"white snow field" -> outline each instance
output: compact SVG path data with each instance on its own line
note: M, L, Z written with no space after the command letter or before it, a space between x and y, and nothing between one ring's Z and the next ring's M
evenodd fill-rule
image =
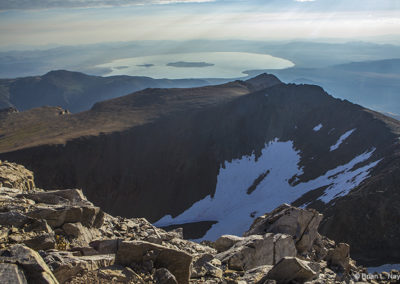
M356 157L345 165L340 166L327 172L322 176L310 181L292 186L288 182L293 176L302 174L303 170L298 166L300 159L299 151L295 150L292 141L282 142L277 139L265 144L261 156L256 159L255 155L246 156L221 165L217 181L216 191L214 197L208 196L194 204L179 216L173 218L169 215L165 216L154 224L158 226L164 226L204 221L219 221L213 225L202 239L213 240L224 234L242 235L249 227L253 221L253 216L259 216L274 209L281 204L293 202L307 192L324 186L328 186L320 200L326 203L336 197L345 195L353 188L360 184L368 175L370 169L377 165L379 160L354 170L353 167L359 163L368 160L374 151L373 149ZM248 190L259 176L265 174L269 172L252 193L248 194Z
M319 124L313 128L313 131L317 132L322 129L323 125L321 123Z
M338 140L336 144L331 146L330 149L330 151L333 151L339 148L342 143L357 129L353 129L351 130L350 130L343 134Z

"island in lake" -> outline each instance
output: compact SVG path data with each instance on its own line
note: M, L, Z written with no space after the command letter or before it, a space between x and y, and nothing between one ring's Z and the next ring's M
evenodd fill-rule
M180 61L178 62L174 62L166 64L168 66L184 68L191 67L207 67L214 66L215 64L204 62L190 62Z
M116 67L115 68L115 69L120 70L125 69L130 67L128 66L118 66Z
M155 65L153 64L141 64L136 66L141 67L146 67L147 68L152 67Z

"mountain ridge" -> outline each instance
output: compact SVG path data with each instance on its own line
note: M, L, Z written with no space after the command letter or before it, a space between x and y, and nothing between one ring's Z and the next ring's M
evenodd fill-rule
M349 100L375 110L383 112L390 112L399 115L400 103L397 94L398 94L400 73L400 59L396 58L392 59L371 61L364 61L314 68L296 67L280 70L270 70L247 72L254 75L265 72L274 74L280 78L283 82L306 83L310 83L319 85L336 97Z
M104 77L89 75L75 71L59 70L53 70L41 76L35 76L12 79L0 79L0 108L14 107L22 111L45 105L58 106L76 113L90 109L93 104L99 101L121 96L150 87L159 87L163 88L176 87L193 87L209 85L214 82L224 82L227 80L185 79L179 79L175 80L165 79L154 79L149 77L139 76L116 76Z
M91 110L75 114L71 114L60 107L54 107L46 106L18 113L14 112L3 116L0 127L4 132L3 138L0 142L0 153L3 147L18 149L25 147L24 143L33 146L41 145L49 136L49 143L64 144L69 139L80 137L120 131L156 120L166 114L178 113L188 108L195 110L203 108L237 96L243 95L251 92L249 86L239 81L216 86L189 89L191 96L187 96L187 89L147 89L123 97L111 99L107 101L95 103ZM13 124L17 124L16 130L26 139L18 139L17 144L11 146L15 134ZM26 136L36 136L40 141L30 144ZM121 117L118 113L125 110L125 116ZM210 92L214 94L218 92L218 96L206 95ZM170 96L171 91L177 95ZM62 134L66 133L65 139Z

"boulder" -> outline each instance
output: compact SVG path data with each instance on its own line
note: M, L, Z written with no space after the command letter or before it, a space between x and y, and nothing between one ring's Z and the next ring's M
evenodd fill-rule
M80 255L81 256L89 256L96 255L100 254L93 248L89 246L73 246L69 249L76 254Z
M234 245L239 242L243 240L243 238L241 237L236 236L232 235L224 235L220 237L214 242L214 248L219 252L223 252L229 249Z
M0 187L16 188L20 189L24 191L32 191L35 187L33 173L25 168L24 166L13 163L7 162L0 162Z
M48 265L57 279L60 283L64 283L71 278L84 271L84 265L75 257L69 252L59 252L53 251L55 252L50 252L45 254L44 259Z
M346 271L348 271L350 264L350 246L347 244L343 243L339 243L336 248L330 249L328 250L327 255L325 259L328 263L329 268L330 267L337 267L341 270Z
M23 270L28 279L29 283L48 284L53 284L58 283L58 281L40 255L35 251L25 246L17 244L1 252L0 263L11 263L18 264Z
M24 244L29 247L37 251L40 250L45 250L54 249L56 245L56 241L54 235L55 234L42 234L24 241Z
M161 269L157 269L154 275L154 278L157 284L178 284L178 283L175 277L168 269L164 268L159 268Z
M3 243L7 243L8 239L9 232L9 228L3 227L1 225L0 230L0 244Z
M68 201L60 196L56 195L51 192L33 192L35 193L23 194L22 193L21 197L24 197L34 201L38 204L42 203L45 204L50 204L54 205L67 203Z
M101 211L99 207L91 206L73 206L47 207L39 207L38 205L37 209L32 211L27 214L30 217L38 219L42 219L46 220L49 225L53 228L61 227L65 223L76 223L80 222L87 227L101 227L104 221L104 212Z
M182 251L143 241L124 241L120 243L116 256L116 264L127 266L131 265L133 263L142 264L146 261L151 260L156 268L166 268L172 273L180 284L185 284L189 283L190 273L190 268L192 260L192 256ZM144 256L148 254L150 251L153 259L144 259Z
M248 236L258 234L258 235L268 233L278 233L287 234L293 236L297 249L300 254L311 250L313 244L318 234L318 227L323 218L323 215L312 209L301 209L287 204L283 204L273 211L258 218L254 221L249 230L243 236Z
M10 263L0 263L0 278L2 283L9 284L28 284L26 277L22 269L19 268L18 265Z
M169 241L175 238L179 239L183 239L183 229L181 228L176 228L176 229L163 233L160 234L162 240L165 241Z
M139 275L134 271L130 268L129 267L125 267L123 271L123 272L127 277L129 280L130 281L136 284L145 284L145 282L140 275Z
M54 275L60 283L63 283L79 274L90 271L93 271L113 265L115 260L115 255L103 255L81 256L74 256L71 252L55 251L51 251L45 253L44 259L54 274Z
M88 202L91 204L84 195L81 189L65 189L65 190L61 190L51 191L52 192L56 195L57 195L65 199L66 199L72 203Z
M241 280L245 281L247 283L259 283L259 281L265 277L272 268L274 266L270 265L264 265L249 270L245 272L245 273L241 278Z
M94 206L84 206L86 207L82 207L82 211L81 222L84 226L88 227L92 227L99 228L103 225L104 221L104 217L105 215L103 211L98 207Z
M194 255L207 253L210 254L216 254L217 252L214 248L186 240L184 240L179 238L175 238L171 240L166 244L173 246L173 247L186 252L190 254L194 254Z
M145 283L141 277L138 274L128 267L125 267L113 265L114 266L104 267L106 268L101 268L98 272L99 277L108 280L107 283L128 283L143 284ZM103 281L99 282L103 284Z
M86 256L76 257L80 260L86 263L85 269L89 271L93 271L102 268L107 267L114 264L115 262L115 255L110 254L106 254L104 255L100 255Z
M51 233L53 232L52 228L48 225L47 221L43 219L33 219L33 222L28 224L24 227L24 230L27 232L33 231L36 232L40 232Z
M67 223L77 223L82 221L82 219L83 211L85 207L77 206L69 206L64 208L65 214L65 218L64 222ZM90 218L95 218L91 216L90 216ZM92 215L94 216L94 211Z
M25 225L34 221L33 219L21 213L17 212L11 212L13 211L9 212L0 212L0 225L5 226L13 226L19 228L23 227Z
M8 236L8 242L12 244L22 243L24 240L24 236L20 232L16 232L14 233L10 233Z
M83 194L81 190L77 189L66 189L64 190L56 190L41 192L36 192L20 195L22 196L35 201L37 203L54 204L52 205L63 204L87 204L91 205L91 203L87 201L86 197Z
M282 259L272 268L264 279L259 282L264 283L263 280L270 279L275 280L279 283L303 283L312 280L318 274L310 268L307 262L299 259L295 257L286 257Z
M84 229L81 223L79 222L77 223L65 223L62 227L62 228L66 234L66 235L71 236L77 238L83 235L84 233Z
M227 251L220 253L215 257L222 261L222 263L227 264L230 269L237 270L248 270L259 266L268 265L273 265L278 262L282 258L288 256L296 256L297 252L292 237L288 235L268 233L264 235L254 235L246 237L241 241L237 243Z
M38 208L28 213L28 216L38 219L42 219L46 220L48 224L51 228L55 228L60 227L64 224L66 215L68 209L66 208L46 208L48 207L43 208L37 207Z
M118 250L119 245L122 241L122 239L111 239L109 240L97 240L90 242L90 246L94 248L99 254L116 254Z
M191 278L200 278L205 276L209 276L215 278L222 278L223 274L223 271L215 265L217 260L220 264L221 264L219 260L214 259L214 256L210 254L202 254L197 260L193 262L192 269Z
M65 223L62 228L64 230L65 234L76 239L73 242L87 245L88 244L94 239L100 236L100 232L95 228L89 228L85 227L79 222L77 223Z
M320 261L326 258L329 249L336 247L335 246L335 242L332 240L331 240L324 236L322 236L319 234L318 233L317 237L314 242L313 247L313 256L314 260L319 261Z
M128 283L128 279L126 276L123 272L123 269L120 269L112 267L107 267L99 270L98 274L100 278L106 279L111 282L115 281Z

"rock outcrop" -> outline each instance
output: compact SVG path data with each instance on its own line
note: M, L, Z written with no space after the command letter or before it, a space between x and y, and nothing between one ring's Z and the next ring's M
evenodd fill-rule
M182 230L178 229L169 232L154 226L142 218L134 218L130 219L110 216L87 200L80 190L76 189L43 191L34 187L32 174L21 166L9 164L0 175L13 175L21 177L20 181L5 187L0 187L0 278L7 283L156 283L164 284L210 283L332 283L336 281L349 283L355 275L366 272L363 268L357 266L350 257L348 245L343 243L338 244L318 234L317 229L322 216L314 210L306 210L285 205L257 219L243 237L226 235L222 236L215 242L196 243L182 239ZM28 188L26 181L31 181Z
M150 271L154 267L161 267L169 270L174 276L179 283L185 284L189 283L190 275L190 269L192 261L192 256L189 254L183 251L166 247L148 242L140 241L134 241L130 242L121 242L116 253L116 264L123 265L121 266L137 265Z
M318 233L318 227L323 218L323 215L312 209L304 210L291 206L287 204L283 204L270 213L257 218L250 228L244 235L248 236L256 234L275 233L284 233L292 236L298 252L301 253L306 252L310 250Z
M20 282L15 283L24 283L27 279L28 283L50 284L54 284L58 283L56 278L42 258L37 252L21 244L17 244L12 246L11 247L1 251L0 263L2 263L3 267L8 264L12 269L14 271L13 276L14 280L10 279L9 281L14 281L20 278ZM0 277L6 283L8 279L4 277Z
M307 262L299 259L295 257L285 257L280 260L268 273L265 278L265 280L271 279L280 282L288 283L292 282L299 283L303 283L311 280L316 277L318 270L317 272L312 269Z
M25 191L30 191L35 187L33 177L33 173L22 166L14 163L4 162L0 162L0 187L13 188L17 188L21 189Z
M246 271L263 265L274 265L284 257L291 256L296 256L297 252L292 237L288 235L268 233L264 235L253 235L245 237L245 238L226 251L221 253L216 256L223 263L227 265L229 269Z

